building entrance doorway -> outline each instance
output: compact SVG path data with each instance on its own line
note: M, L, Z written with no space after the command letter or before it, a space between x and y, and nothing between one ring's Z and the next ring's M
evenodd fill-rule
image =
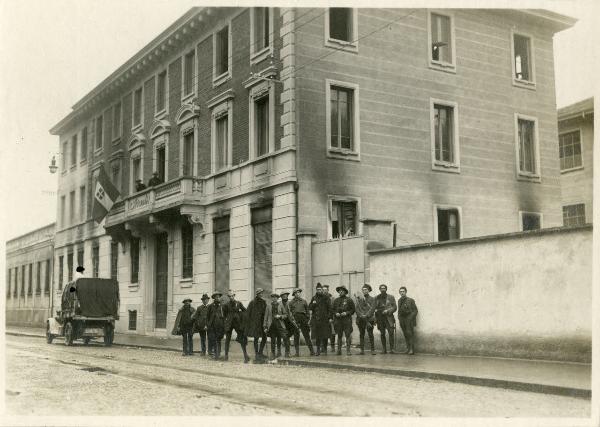
M161 233L156 236L156 254L155 258L156 262L155 281L155 328L160 329L166 328L167 312L167 299L168 277L168 235L165 233Z

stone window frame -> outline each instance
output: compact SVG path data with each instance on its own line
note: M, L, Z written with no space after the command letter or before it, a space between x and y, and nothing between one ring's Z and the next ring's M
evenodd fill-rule
M135 183L136 179L134 179L133 174L133 163L135 159L140 159L140 175L138 178L143 180L143 176L145 155L145 139L140 138L139 134L134 134L130 140L128 149L129 153L129 195L134 194L138 191L135 190Z
M223 96L219 96L219 100L208 105L211 110L211 174L216 174L226 171L232 167L233 155L232 151L233 145L233 94L228 90ZM216 121L225 115L227 115L228 119L228 129L227 131L228 139L227 143L228 147L228 153L226 165L222 169L216 170Z
M359 219L361 219L362 206L361 197L357 196L344 195L329 194L327 197L327 233L326 240L337 240L332 237L333 228L332 224L333 202L350 202L356 204L356 235L348 237L357 237L363 235L363 222Z
M250 7L250 64L252 65L256 64L273 55L274 29L273 14L273 8L269 7L265 7L268 9L269 23L268 33L269 37L269 45L259 50L255 49L256 42L255 37L255 31L257 7Z
M359 84L347 82L331 79L325 79L325 108L326 112L325 116L326 124L326 157L331 158L355 161L360 161L360 107ZM350 150L331 146L331 87L334 86L352 90L353 94L352 105L353 109L352 113L353 149Z
M540 154L539 131L539 122L537 117L524 114L518 112L514 114L514 131L516 159L516 168L518 180L522 180L536 182L541 182L541 165ZM535 165L535 172L533 173L520 170L520 153L519 146L520 148L519 133L519 119L530 121L534 122L534 143Z
M153 150L152 148L152 172L158 171L158 150L163 147L165 151L165 166L163 183L168 181L169 165L169 142L170 124L165 120L156 120L150 133L150 138L152 141Z
M79 137L78 132L74 132L69 139L70 140L69 155L69 165L71 170L73 170L77 167L78 163L77 158L79 142Z
M460 145L459 122L459 118L458 103L454 101L450 101L436 98L430 98L430 132L431 154L432 170L455 173L460 173ZM450 162L436 159L435 144L435 105L439 105L452 108L453 110L452 127L453 125L452 134L453 139L452 143L454 161Z
M154 113L155 118L163 118L169 114L169 94L170 90L169 77L169 67L165 66L158 71L155 76L154 99ZM165 106L162 110L158 110L158 86L159 76L164 73L165 75Z
M452 73L456 73L456 47L455 24L455 13L446 9L432 9L427 11L427 27L428 43L427 47L428 51L428 65L430 69ZM450 46L452 53L451 58L451 62L447 62L439 60L434 60L432 54L432 48L433 37L431 32L432 14L448 17L450 21Z
M110 173L109 177L112 183L119 192L122 193L123 171L123 153L122 149L110 156L109 163ZM119 172L119 182L112 182L113 174L114 164L118 164Z
M249 160L257 159L266 156L275 151L275 86L273 82L263 81L254 81L255 84L249 87L249 97L248 95L249 104ZM269 116L269 136L267 153L260 156L256 154L256 106L256 102L266 97L268 97L269 105L268 118Z
M111 109L111 141L113 145L120 143L123 132L123 103L120 99L112 105ZM120 108L119 115L119 129L117 129L115 135L115 116L116 118L115 112L116 108L119 104Z
M197 77L198 53L195 46L184 50L185 53L181 56L181 102L184 103L190 99L193 98L196 92L198 76ZM185 82L186 78L185 71L186 57L191 54L193 53L192 75L191 78L191 91L185 94Z
M330 37L330 8L326 8L324 16L325 17L324 30L324 46L345 52L358 53L359 44L358 35L358 8L346 8L351 10L352 14L352 17L351 41L338 40Z
M511 63L512 67L511 72L511 79L513 86L532 90L536 90L536 72L534 48L534 39L533 34L512 28L510 34L510 41ZM529 60L531 65L530 69L531 75L531 80L519 80L516 76L516 64L514 40L515 35L528 38L529 40Z
M199 126L195 115L187 116L183 121L178 120L177 123L179 127L179 175L180 177L184 176L184 139L188 134L193 133L192 173L191 176L197 176L198 172L198 152Z
M132 125L131 130L132 133L141 130L143 126L144 120L144 103L145 93L144 84L141 84L131 91L132 96L131 120ZM135 120L136 111L135 106L135 94L141 90L140 115L140 121L136 125Z
M543 214L542 212L538 212L528 211L519 210L518 214L519 222L519 231L523 232L523 217L526 215L534 215L538 217L539 217L540 223L540 229L544 228L543 227ZM527 231L531 231L533 230L529 230Z
M566 173L582 170L584 169L584 146L582 138L583 132L581 127L577 127L575 128L571 128L563 130L558 133L559 141L559 163L560 161L560 137L567 134L578 132L579 134L579 140L581 155L581 164L582 165L566 169L560 169L561 174Z
M98 155L103 152L104 145L105 133L104 126L105 128L104 111L102 113L96 116L94 120L94 155ZM98 138L98 132L99 128L101 131L101 138ZM98 121L101 120L101 124L99 126Z
M586 216L586 207L584 202L582 201L578 201L576 202L567 204L563 204L562 207L563 226L567 226L565 223L565 209L572 208L576 208L580 206L583 208L583 223L581 224L576 224L578 225L582 225L587 223ZM577 216L575 216L571 218L577 218Z
M213 65L212 69L213 83L213 87L216 87L231 79L232 77L232 30L232 20L230 19L224 23L218 26L213 32L212 40L213 56ZM228 26L228 70L220 75L215 74L217 73L217 36L222 30Z
M456 210L458 213L458 225L459 229L458 238L459 240L463 238L463 218L462 207L458 205L446 204L433 204L433 242L439 242L438 219L438 210Z

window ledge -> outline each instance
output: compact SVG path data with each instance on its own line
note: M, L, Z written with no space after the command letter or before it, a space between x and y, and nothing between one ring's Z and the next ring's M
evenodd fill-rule
M130 292L134 292L138 290L139 288L139 282L135 283L133 283L128 285L128 288Z
M71 165L70 166L70 170L72 170L76 169L77 165L77 162Z
M329 147L327 151L327 157L345 160L356 161L360 161L360 153L355 151L350 150L338 149Z
M560 171L561 174L567 174L571 172L573 172L582 171L584 168L584 166L580 166L572 168L568 169L565 169Z
M520 181L534 182L538 183L541 182L541 178L539 175L529 174L519 173L517 179Z
M155 118L157 119L161 119L166 117L168 113L167 112L166 108L164 109L162 109L162 110L155 113Z
M95 148L94 151L94 155L97 156L101 155L103 151L103 147L99 147L101 148Z
M131 133L134 133L142 129L142 123L138 123L138 124L132 127L131 129Z
M351 53L358 53L358 42L351 42L330 38L325 41L325 46L339 50Z
M455 64L438 61L436 61L430 60L429 67L430 69L456 74L456 66Z
M84 159L80 160L80 165L85 165L87 163L87 159Z
M182 94L181 103L185 103L192 100L195 94L193 89L190 93L183 95ZM163 110L165 113L166 115L166 110L167 109ZM159 114L158 112L157 114Z
M273 54L273 50L272 45L266 47L259 51L251 54L250 58L250 62L252 66L264 60Z
M184 279L180 279L179 282L181 288L191 288L193 285L193 279L191 278L182 278Z
M120 143L121 141L121 136L119 136L115 138L112 141L112 145L116 145Z
M455 173L459 174L460 172L460 165L458 164L450 163L438 162L434 162L432 166L432 170L451 173Z
M218 76L213 77L213 87L216 87L222 84L231 79L232 75L229 69L228 71Z
M536 90L536 83L533 81L531 81L519 80L513 77L513 86L531 90Z

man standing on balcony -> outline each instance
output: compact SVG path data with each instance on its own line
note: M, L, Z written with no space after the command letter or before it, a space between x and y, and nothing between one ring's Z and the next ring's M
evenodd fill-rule
M294 333L294 338L295 356L299 357L299 344L300 332L301 332L312 356L314 355L314 351L310 335L308 303L300 295L303 291L297 287L292 293L293 297L288 306L293 317L298 327Z
M149 187L153 187L162 183L164 182L162 181L164 180L160 179L159 174L157 171L155 171L149 181L148 184Z
M263 324L266 308L266 302L262 297L263 289L258 287L255 291L255 299L250 302L246 312L246 323L245 325L247 337L253 337L254 341L255 358L255 362L261 362L264 358L263 351L266 344L267 337L263 328Z
M228 292L228 302L224 304L225 322L225 351L224 360L227 361L232 333L234 329L236 333L236 341L240 343L244 357L244 363L248 363L249 359L247 352L247 338L244 331L244 313L246 309L242 303L236 300L234 291L230 289Z
M382 354L387 354L386 343L386 332L387 330L390 346L390 353L394 354L394 346L395 342L394 338L395 332L395 319L393 314L397 309L395 298L391 295L387 295L387 285L383 284L379 286L380 294L375 298L376 302L376 319L378 328L381 334L381 339L383 350Z

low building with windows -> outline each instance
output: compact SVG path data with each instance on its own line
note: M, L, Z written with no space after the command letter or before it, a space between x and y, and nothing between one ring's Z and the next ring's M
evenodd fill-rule
M53 269L55 223L53 223L10 240L6 242L6 324L11 325L43 327L51 312L52 301L51 296Z
M580 225L592 222L593 214L593 165L594 117L594 98L589 98L558 110L558 130L562 201L563 223L566 226Z
M228 8L192 8L73 106L73 111L51 129L67 153L86 136L87 164L73 167L65 160L59 180L59 219L56 256L58 283L68 280L71 269L69 254L80 253L89 274L117 277L121 285L121 320L116 328L124 332L167 335L183 298L189 297L198 303L202 294L234 289L240 301L249 302L258 286L268 291L302 287L309 298L317 280L350 286L352 293L370 276L366 249L550 227L561 225L560 174L555 156L558 146L553 71L552 36L575 23L572 19L548 11L494 10ZM121 195L100 226L89 215L99 169L104 167ZM88 207L80 216L70 214L71 204L79 205Z

